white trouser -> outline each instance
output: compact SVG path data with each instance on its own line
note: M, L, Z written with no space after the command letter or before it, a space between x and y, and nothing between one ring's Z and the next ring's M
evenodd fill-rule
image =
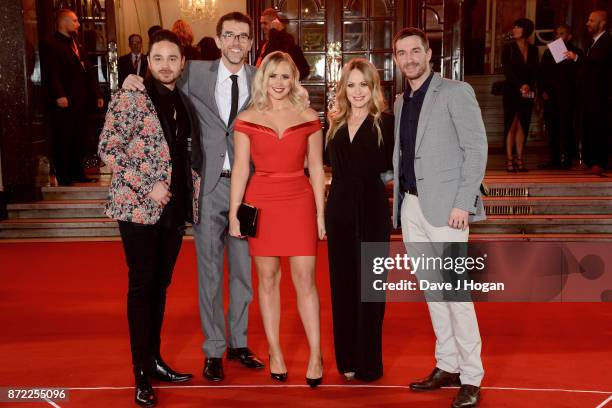
M481 339L473 302L428 302L429 312L436 338L435 356L438 368L451 373L460 373L461 384L480 386L484 373L481 357ZM401 224L404 243L417 242L468 242L469 229L463 230L454 229L448 226L438 227L432 226L425 218L422 212L418 198L413 195L406 194L401 207ZM409 253L410 245L406 244Z

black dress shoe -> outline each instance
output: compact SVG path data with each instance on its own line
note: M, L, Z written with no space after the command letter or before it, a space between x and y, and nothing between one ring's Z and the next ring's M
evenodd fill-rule
M454 399L451 408L468 408L475 407L478 405L480 398L480 387L475 386L466 384L467 385L462 385L458 393Z
M203 376L210 381L216 382L220 381L224 379L224 375L222 362L222 358L207 358L205 361L205 365L203 373Z
M248 348L244 347L245 348L228 348L227 355L227 360L237 360L243 365L248 368L255 369L261 369L265 367L264 363Z
M429 376L423 379L414 382L409 385L410 389L414 391L424 391L435 390L445 386L460 386L459 375L458 373L450 373L442 370L436 367Z
M145 407L151 407L156 405L157 401L154 392L152 388L147 374L142 367L138 366L134 366L135 388L135 403L139 405Z
M153 360L152 365L152 377L160 381L177 383L187 381L191 379L193 375L189 373L180 373L175 371L171 368L163 361L161 357L158 357Z

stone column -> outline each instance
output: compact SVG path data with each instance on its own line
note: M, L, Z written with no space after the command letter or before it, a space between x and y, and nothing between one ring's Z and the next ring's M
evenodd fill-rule
M2 0L0 4L0 36L3 40L0 49L0 110L2 117L2 125L0 129L0 139L1 169L4 192L9 201L25 201L35 199L39 193L35 185L35 165L36 161L31 128L32 118L32 84L30 78L34 68L36 41L36 9L33 0Z

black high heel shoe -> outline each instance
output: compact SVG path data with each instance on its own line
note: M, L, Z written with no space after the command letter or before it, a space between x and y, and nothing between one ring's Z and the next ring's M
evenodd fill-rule
M155 406L157 402L156 397L150 383L150 381L146 373L141 366L134 366L135 388L135 403L140 406L147 407L151 407Z
M309 387L314 388L322 384L323 376L323 360L321 357L321 364L322 374L320 377L316 378L312 378L306 377L306 383Z
M286 382L288 377L288 372L280 373L275 373L271 371L270 372L271 378L274 380L281 382ZM269 364L271 370L271 356L269 356Z

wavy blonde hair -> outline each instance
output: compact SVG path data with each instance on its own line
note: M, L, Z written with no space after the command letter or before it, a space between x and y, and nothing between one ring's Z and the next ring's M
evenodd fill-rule
M284 52L277 51L269 54L264 58L259 68L256 72L252 85L252 98L249 106L259 111L265 111L270 105L268 97L268 83L270 76L282 62L288 63L292 76L291 89L288 95L290 102L300 111L305 110L305 105L303 99L300 95L299 72L290 55Z
M371 92L371 98L369 102L369 112L374 118L374 125L377 131L378 137L378 146L383 142L382 132L380 126L382 113L386 108L386 104L380 83L380 78L375 66L370 62L363 58L356 58L349 61L343 68L341 73L341 77L338 83L334 109L328 113L328 120L330 125L326 137L326 144L332 140L340 128L347 123L347 120L351 113L351 106L347 96L347 84L350 73L354 70L358 70L362 73L367 84Z

